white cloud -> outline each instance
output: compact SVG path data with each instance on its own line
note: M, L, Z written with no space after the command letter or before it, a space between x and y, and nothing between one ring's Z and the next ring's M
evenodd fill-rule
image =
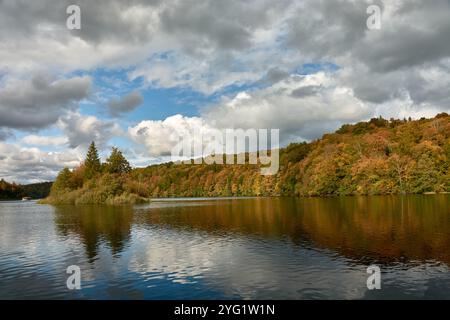
M225 5L219 1L147 1L133 0L125 2L101 1L94 3L82 0L83 25L81 30L70 32L65 28L65 16L60 14L70 1L51 3L47 0L39 0L30 4L2 2L0 13L0 69L9 73L26 75L33 71L68 72L76 70L91 70L98 67L117 68L130 68L130 78L144 77L151 86L167 88L188 87L206 94L216 93L230 85L250 83L262 78L268 70L277 69L291 71L302 63L322 61L334 62L351 73L342 85L351 87L360 99L369 101L387 99L401 90L409 90L414 100L414 85L425 79L419 74L411 78L411 74L418 68L434 67L450 56L450 45L447 37L450 27L446 13L449 9L448 1L438 0L427 6L425 1L374 1L383 8L382 28L374 33L366 29L368 1L325 1L307 0L300 2L284 1L227 1ZM420 98L433 99L434 91L424 90ZM373 77L378 80L373 94L367 91Z
M168 137L173 132L178 133L201 124L209 128L280 128L284 141L315 138L346 123L381 115L388 117L429 116L449 110L450 60L450 25L448 0L435 0L432 5L422 0L327 1L307 0L302 1L236 0L224 1L164 0L97 1L79 0L82 11L82 29L70 31L65 27L65 9L70 1L39 0L28 3L17 1L0 1L0 141L11 138L14 130L25 131L29 136L20 142L36 146L67 143L70 148L84 148L92 139L105 146L113 136L123 136L117 119L113 122L79 113L78 104L89 96L92 80L88 77L73 77L74 72L89 72L98 68L126 71L130 80L142 77L146 86L153 88L175 88L192 89L205 95L219 97L219 102L202 111L199 117L173 116L163 120L147 120L129 128L128 133L132 140L145 147L147 156L169 154L173 142ZM367 5L373 2L380 5L383 10L381 30L370 31L366 27ZM325 63L337 65L339 72L302 76L294 75L300 66L308 63L319 67ZM114 100L110 108L114 115L133 109L139 101L136 95L130 100ZM56 124L67 138L38 137L36 130ZM258 84L258 89L244 90L239 94L221 96L226 88ZM134 89L120 85L113 94L121 95Z
M138 66L137 68L129 73L129 78L133 80L139 77L143 77L148 86L159 88L173 88L177 87L186 88L190 88L207 95L213 94L231 85L240 85L257 81L261 78L263 71L230 70L224 66L219 65L224 61L212 61L206 57L201 60L185 55L175 53L171 53L163 59L158 57L151 59L147 62ZM213 55L212 58L217 58Z
M309 140L319 137L326 132L331 132L339 128L343 123L351 123L380 116L387 118L394 117L408 117L417 118L434 116L441 109L428 105L416 105L407 94L385 103L377 104L364 101L356 97L351 87L342 86L339 73L331 73L319 72L311 75L292 75L265 88L238 93L233 98L224 98L217 104L203 110L200 117L186 117L178 114L162 120L146 120L128 129L128 133L134 141L147 147L147 155L152 156L169 155L172 149L178 142L178 137L194 138L192 134L195 130L202 130L204 136L212 135L216 131L230 128L239 129L280 129L281 141L282 145L292 141Z
M387 118L409 116L414 118L431 117L443 109L429 104L416 104L408 94L399 96L384 103L377 104L358 98L351 86L346 86L345 82L341 80L344 72L339 71L334 73L321 72L306 76L293 75L266 88L240 93L230 99L225 99L220 103L202 112L203 119L213 127L224 128L278 128L285 143L292 140L311 139L319 137L324 133L335 130L345 123L351 123L380 116Z
M127 130L134 141L146 145L150 155L167 155L178 141L177 137L190 137L195 129L201 128L205 135L213 134L215 129L221 130L230 128L241 129L279 129L283 140L302 139L308 139L316 137L325 131L334 129L342 123L355 121L372 116L372 110L370 106L355 98L351 89L337 85L333 75L320 72L316 74L303 76L291 76L266 88L247 92L242 92L231 98L225 98L219 103L203 111L201 117L186 117L179 115L169 117L164 120L153 121L149 120L141 122L137 125ZM299 96L298 91L304 89L315 88L314 94Z
M95 141L100 150L106 146L110 138L123 135L122 131L117 123L110 121L103 121L94 116L89 116L83 115L77 112L69 112L60 118L57 123L57 127L65 134L58 136L51 136L29 135L25 136L17 143L8 143L0 141L0 176L9 181L14 181L23 183L27 183L48 180L53 180L61 169L65 167L73 168L79 165L83 160L85 156L87 148L91 141ZM36 148L44 146L53 146L56 151L47 152ZM21 146L24 144L36 147L27 147ZM64 146L69 144L70 148Z
M144 145L149 155L156 156L167 156L171 154L171 150L179 141L179 137L191 138L188 143L192 143L192 134L196 129L203 132L211 129L200 117L186 117L178 114L162 120L149 120L143 121L133 127L128 127L128 134L136 143Z
M14 181L22 183L36 182L48 180L52 180L63 167L74 167L79 164L82 158L79 150L66 150L62 152L46 152L42 151L37 148L25 148L15 144L0 142L0 176L9 181Z
M76 112L72 112L60 118L58 122L58 127L64 132L68 139L70 147L75 148L80 146L85 147L93 141L101 147L105 146L109 139L113 137L122 135L122 131L120 127L116 122L110 121L103 121L94 116L83 115Z
M45 136L33 135L29 135L22 138L21 141L26 144L30 145L43 146L60 146L66 144L68 141L67 137L59 136Z

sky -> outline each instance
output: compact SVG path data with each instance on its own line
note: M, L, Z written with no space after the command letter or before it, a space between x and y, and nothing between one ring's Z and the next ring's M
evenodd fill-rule
M199 126L208 128L279 129L282 146L292 142L309 141L337 129L342 125L381 116L386 118L433 117L439 112L450 112L450 0L302 0L256 0L244 1L226 0L96 0L60 0L0 0L0 179L25 183L52 180L63 167L76 167L83 159L89 142L95 141L104 160L113 146L119 147L135 167L164 162L176 142L170 138L174 133L181 135ZM80 29L70 30L67 26L67 7L74 4L80 7ZM369 28L367 22L371 15L366 9L375 4L381 11L379 28Z

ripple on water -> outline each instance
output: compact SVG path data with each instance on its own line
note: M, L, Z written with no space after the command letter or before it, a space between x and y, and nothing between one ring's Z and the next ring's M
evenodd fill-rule
M341 199L259 199L175 202L142 207L135 211L129 208L78 207L56 208L28 203L0 203L0 298L89 298L137 299L178 298L307 299L446 298L450 288L449 262L450 224L448 217L448 201L406 197L399 200L369 197ZM67 278L66 267L73 264L79 265L82 271L82 291L69 292L65 285ZM382 268L382 290L375 292L366 290L367 266L374 263ZM435 212L426 217L422 212Z

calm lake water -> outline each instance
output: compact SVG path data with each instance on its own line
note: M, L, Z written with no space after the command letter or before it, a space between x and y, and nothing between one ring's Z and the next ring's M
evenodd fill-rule
M297 199L290 198L204 199L154 202L146 206L129 207L69 206L55 207L28 202L0 202L0 299L32 298L72 299L333 299L450 298L450 195L428 195L424 196L392 196ZM81 290L69 291L66 286L66 267L77 264L81 269ZM367 290L367 266L375 264L381 268L382 290Z

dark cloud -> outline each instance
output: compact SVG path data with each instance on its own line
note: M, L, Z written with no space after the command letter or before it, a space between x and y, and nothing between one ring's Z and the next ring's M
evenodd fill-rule
M155 11L162 2L159 0L137 0L115 1L106 0L96 1L83 0L78 2L82 12L82 26L81 30L73 30L72 34L92 43L99 43L105 41L115 41L119 40L123 42L145 43L151 39L153 35L152 31L157 21L151 19L149 15L139 16L138 13L150 13Z
M99 0L95 1L83 0L73 1L67 0L54 1L50 0L28 1L19 0L15 1L0 1L0 35L4 37L10 35L28 37L43 31L38 27L45 24L52 25L56 31L64 31L90 42L97 43L105 41L117 40L129 42L133 41L146 42L151 36L148 28L152 22L148 18L139 20L129 16L129 20L123 13L133 9L143 12L155 9L162 2L158 0L131 0L119 1ZM80 6L82 26L80 30L69 31L66 27L66 22L68 15L66 11L67 6L74 4Z
M44 76L37 76L28 81L11 83L0 89L0 126L19 129L33 129L46 127L56 122L60 115L67 111L76 107L77 103L88 96L91 85L91 79L88 77L76 77L68 79L53 80Z
M251 47L253 32L259 28L267 28L270 21L270 14L281 7L285 6L289 3L283 0L275 2L266 0L250 1L240 1L236 0L224 1L217 1L209 0L205 1L189 0L185 0L173 5L169 5L161 13L161 21L162 29L170 34L177 35L184 47L190 52L195 52L201 49L205 49L214 48L220 50L243 50Z
M312 60L328 60L341 66L346 74L343 84L353 89L358 98L373 103L384 103L401 95L407 95L416 103L438 103L442 106L447 100L434 98L447 94L441 92L442 86L429 86L430 79L425 79L423 73L429 69L438 66L441 61L450 57L450 20L448 16L450 9L450 0L438 0L431 2L419 0L405 1L398 1L393 5L386 1L350 1L346 0L330 1L320 0L318 1L305 1L299 8L296 15L290 19L286 43L289 47L294 48ZM369 4L378 4L383 12L380 30L368 30L366 24L367 15L366 10ZM437 78L432 81L442 81Z
M297 98L314 95L316 94L320 91L321 87L319 86L306 86L304 87L303 87L293 90L291 94L292 96Z
M333 59L346 53L351 51L356 43L364 38L367 30L366 23L367 16L366 11L368 4L364 1L355 1L339 0L335 1L319 0L313 1L306 1L297 9L296 13L289 21L289 29L286 39L286 44L290 47L295 48L312 59L322 59L326 58Z
M138 91L134 91L122 97L121 99L117 100L114 99L108 102L107 106L108 106L110 114L113 116L119 116L124 113L130 112L137 108L137 107L143 103L143 97Z
M382 29L372 37L368 37L357 45L353 53L355 57L362 61L370 67L371 71L385 73L400 69L405 69L426 64L431 62L435 62L450 56L450 21L449 17L450 7L450 1L446 0L436 0L431 3L412 1L409 3L407 1L391 15L384 28L382 23Z
M224 91L237 107L220 102L210 117L224 127L279 127L288 139L314 138L337 127L342 123L362 120L384 111L393 116L414 112L418 116L441 110L449 112L450 62L450 0L360 0L313 0L293 1L251 0L247 1L195 0L116 0L80 1L62 0L10 1L0 0L0 144L7 139L12 129L27 130L43 128L56 122L67 137L71 148L83 147L93 139L104 145L112 136L120 134L116 123L81 114L76 110L79 102L88 96L92 81L86 77L52 79L46 76L28 77L37 72L57 74L63 77L75 71L89 72L98 68L129 70L130 79L142 76L150 87L190 89L219 97ZM30 174L45 175L46 168L50 171L59 168L61 161L54 161L55 167L41 167L39 154L34 158L21 158L19 148L9 152L4 146L1 155L8 155L0 165L0 174L9 170L18 174L28 165ZM323 70L317 78L327 75L323 82L310 76L299 88L290 72L305 64L329 64L339 66L338 70ZM143 102L139 93L135 92L105 104L114 117L130 111ZM70 31L66 28L66 6L80 4L82 29ZM367 30L367 6L378 3L383 12L380 30ZM236 100L223 88L251 86L253 88ZM15 167L9 154L16 154L23 166ZM116 92L125 92L123 86Z
M205 86L212 78L218 84L230 85L222 80L237 70L261 73L261 81L271 84L286 78L285 70L292 70L296 62L285 59L273 59L267 67L269 71L264 74L258 60L264 61L264 51L258 51L254 46L258 35L277 31L272 44L281 53L286 49L298 51L302 60L310 61L326 61L337 64L344 70L355 65L362 65L366 68L353 68L359 72L345 78L345 85L351 87L361 99L375 103L384 102L410 88L416 88L424 80L419 76L411 77L412 68L426 68L450 57L450 2L446 0L435 0L431 3L423 0L400 0L393 2L377 0L352 1L348 0L305 0L301 2L257 0L250 1L174 0L78 1L82 11L82 30L68 31L65 26L67 16L65 9L72 1L68 0L58 1L45 0L31 1L0 1L0 40L6 45L20 40L51 39L63 46L78 37L92 46L93 54L103 54L106 59L90 60L92 64L106 64L130 66L146 60L149 56L135 48L143 48L154 41L161 52L182 49L175 56L183 60L186 53L195 59L191 63L200 63L202 75L182 72L193 64L188 63L172 70L175 75L163 72L151 79L153 83L165 83L176 86L194 86L199 80ZM383 12L381 30L371 31L366 28L367 8L371 4L378 4ZM429 95L425 92L415 96L419 101L431 97L436 92L432 89ZM116 51L107 50L119 46L124 53L115 56ZM27 54L22 51L24 65L31 63ZM57 56L54 63L66 64L73 59L59 61ZM245 64L238 60L243 54L248 55ZM237 82L255 81L253 76L245 80L233 80ZM274 27L283 22L283 26L279 31ZM85 58L93 57L87 52L83 52ZM13 67L21 62L14 61L9 64ZM3 49L0 45L0 67ZM375 80L377 88L369 88ZM250 59L253 50L257 59ZM37 47L36 52L47 49ZM61 46L55 46L53 50L59 50ZM411 83L412 79L417 79L417 83ZM126 55L128 46L131 54ZM402 74L392 74L400 70Z
M0 141L3 141L13 136L13 134L10 129L4 128L0 128Z
M289 3L285 0L275 2L266 0L242 1L235 0L225 1L207 0L203 1L189 0L182 1L144 0L100 0L96 1L84 0L73 1L69 0L55 1L50 0L28 1L19 0L17 1L0 1L0 36L7 37L11 34L18 36L27 37L41 32L39 25L51 25L59 31L67 32L88 42L97 44L110 41L119 41L123 43L137 43L144 44L152 39L155 32L163 31L175 36L186 49L193 50L213 46L219 49L233 49L240 50L251 46L252 32L259 27L265 27L273 10ZM75 4L81 7L81 30L66 30L66 7Z
M283 70L278 68L271 68L264 77L261 82L269 84L272 84L280 81L289 77L289 72Z

